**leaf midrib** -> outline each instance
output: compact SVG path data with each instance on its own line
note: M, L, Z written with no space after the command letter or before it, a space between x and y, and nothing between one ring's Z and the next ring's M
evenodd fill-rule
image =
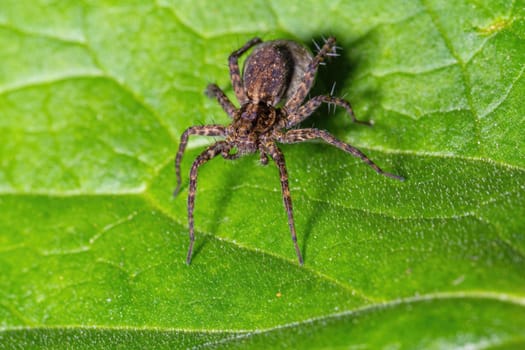
M176 328L153 326L121 326L93 325L87 326L80 324L63 326L59 325L39 326L16 326L0 328L0 332L6 331L39 330L57 330L80 329L115 330L123 331L128 330L162 332L212 333L229 333L236 334L240 333L255 334L261 334L283 329L292 328L323 321L333 320L349 316L357 316L402 305L420 303L418 302L453 300L459 299L468 300L480 300L495 301L508 304L525 309L525 297L510 294L487 291L455 291L453 292L445 292L431 293L368 304L352 309L346 310L341 312L333 313L278 325L273 327L248 329L222 330L223 329L200 329Z

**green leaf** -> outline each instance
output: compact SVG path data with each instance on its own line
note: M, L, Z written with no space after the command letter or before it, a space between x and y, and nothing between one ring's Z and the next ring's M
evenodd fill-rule
M0 348L320 348L462 348L519 349L525 347L525 103L525 1L306 1L288 2L194 1L59 2L6 0L0 9ZM218 104L204 95L205 85L214 81L235 101L228 73L227 56L252 37L293 39L313 48L311 41L335 34L342 54L321 68L312 95L328 93L335 80L337 95L347 95L359 119L375 121L372 128L352 124L342 109L333 115L324 108L302 124L322 128L361 149L385 170L407 177L405 183L379 176L360 160L321 142L281 146L287 160L299 242L306 264L299 268L290 238L277 170L272 163L263 168L254 154L233 162L217 159L200 168L196 205L196 247L191 266L184 263L188 242L186 199L190 164L212 139L193 137L183 161L183 189L175 199L173 161L181 133L190 125L230 122Z

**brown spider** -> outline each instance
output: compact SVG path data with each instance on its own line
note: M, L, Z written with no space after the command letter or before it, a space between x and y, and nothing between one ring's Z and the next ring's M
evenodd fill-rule
M186 260L187 265L191 262L194 239L194 219L193 215L198 167L220 154L225 159L235 159L246 154L260 152L260 160L263 165L267 164L269 154L279 168L283 199L288 217L288 223L299 264L303 264L294 224L292 204L284 156L275 143L295 143L313 139L320 139L361 159L378 173L402 181L403 177L385 172L358 149L337 139L326 131L312 128L302 129L290 129L312 114L323 102L345 108L353 122L368 124L356 119L349 102L341 98L330 96L317 96L302 104L313 83L318 67L327 56L336 56L335 37L329 37L314 58L303 46L291 41L279 40L262 43L261 38L254 38L229 56L230 76L235 94L241 106L238 110L216 84L209 84L206 91L208 96L216 98L223 109L232 119L230 126L214 125L192 126L183 133L175 162L177 185L174 194L178 193L181 184L180 165L189 135L221 136L226 138L210 146L196 158L191 167L188 198L188 214L190 242ZM255 45L254 50L246 60L242 79L239 71L238 58ZM281 107L276 107L282 98L285 102Z

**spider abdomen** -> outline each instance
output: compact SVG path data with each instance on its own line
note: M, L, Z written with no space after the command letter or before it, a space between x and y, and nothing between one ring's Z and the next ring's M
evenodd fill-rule
M274 105L279 102L289 86L293 70L293 61L290 53L285 46L271 45L271 42L259 45L247 59L244 66L243 82L249 100L256 102L262 101Z
M243 75L243 83L248 99L254 102L263 101L273 106L277 105L282 99L288 100L302 83L302 79L313 57L309 51L303 46L295 42L288 40L275 40L258 44L253 50L250 56L245 60Z

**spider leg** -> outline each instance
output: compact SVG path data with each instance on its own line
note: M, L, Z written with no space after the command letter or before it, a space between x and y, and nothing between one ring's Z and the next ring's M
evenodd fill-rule
M335 138L333 135L325 131L312 128L307 129L297 129L288 131L283 135L277 138L277 141L284 143L295 143L318 138L322 139L326 142L360 159L371 167L379 174L398 180L403 181L404 177L386 172L384 171L364 154L363 152L356 148Z
M263 165L267 165L269 160L268 159L268 155L263 151L261 151L260 154L260 163Z
M237 152L238 153L232 154L229 153L230 149L226 148L221 153L222 157L227 160L234 160L240 158L241 154Z
M371 125L369 122L356 119L355 115L352 109L350 102L342 98L323 95L314 97L308 101L294 112L289 114L288 118L282 119L281 123L283 123L282 128L289 128L301 122L313 113L323 103L333 104L341 107L345 108L347 112L350 116L352 120L352 122L367 125Z
M189 235L190 241L186 261L188 265L191 263L192 254L195 236L194 233L194 217L193 215L194 209L196 188L197 184L197 174L199 166L205 163L223 152L227 147L225 141L219 141L209 147L199 155L193 163L190 173L190 180L188 198L188 215Z
M297 243L297 237L294 223L292 202L289 187L287 170L286 169L285 159L283 154L280 149L272 142L265 145L265 151L272 157L279 169L283 200L287 212L289 228L291 233L292 240L295 248L297 257L300 265L303 265L303 260L300 249Z
M175 167L177 183L177 186L173 194L175 196L177 195L180 189L181 183L181 177L180 166L183 155L187 144L188 138L191 135L214 136L226 136L226 127L219 125L206 125L204 126L193 126L185 130L181 137L179 148L175 160Z
M239 57L247 51L252 47L262 42L261 38L255 37L247 42L239 49L233 52L229 57L229 62L230 76L233 88L236 96L238 100L241 105L248 101L246 96L241 78L238 62Z
M336 39L333 37L329 37L325 42L325 43L316 55L309 64L302 79L302 83L298 87L293 96L285 103L284 108L291 113L292 112L299 108L305 98L310 90L313 84L314 80L319 64L324 61L325 57L334 54L333 50L335 49Z
M235 107L222 90L215 84L209 84L207 87L206 91L206 95L211 98L215 97L225 112L232 118L234 117L234 113L236 109Z

